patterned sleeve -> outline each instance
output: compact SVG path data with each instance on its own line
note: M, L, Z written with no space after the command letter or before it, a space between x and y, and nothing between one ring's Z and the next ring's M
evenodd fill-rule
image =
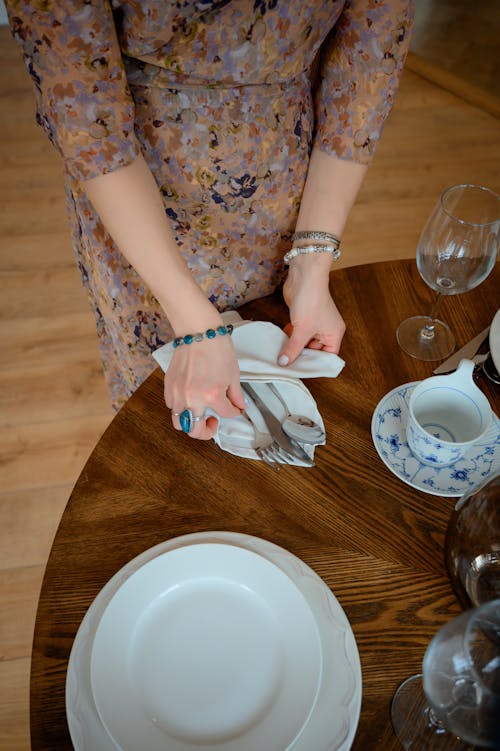
M105 0L5 0L12 32L22 49L26 65L34 84L36 95L36 119L60 153L69 174L77 180L87 179L110 172L133 161L140 150L134 134L134 109L127 83L116 34L111 4Z
M319 84L315 101L316 113L316 126L315 145L321 150L340 158L366 164L371 161L386 119L392 107L409 45L414 9L414 0L348 0L335 28L327 40L322 55Z

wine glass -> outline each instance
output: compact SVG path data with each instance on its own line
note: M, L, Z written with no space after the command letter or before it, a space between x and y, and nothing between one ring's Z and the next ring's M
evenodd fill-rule
M442 359L450 355L455 346L455 338L447 324L437 319L438 311L445 295L461 294L478 286L490 274L496 259L500 236L500 196L484 186L464 184L450 187L443 192L433 210L420 236L416 254L417 268L423 279L437 294L433 307L428 316L415 316L402 321L397 330L397 340L403 350L417 359L429 361Z
M500 598L500 471L473 488L458 501L450 518L445 538L445 560L452 585L460 603L466 608L479 605L490 600Z
M424 656L422 675L413 676L402 683L394 695L391 707L391 714L394 730L404 749L415 751L467 750L472 745L487 749L500 749L500 598L465 612L442 627L431 641Z

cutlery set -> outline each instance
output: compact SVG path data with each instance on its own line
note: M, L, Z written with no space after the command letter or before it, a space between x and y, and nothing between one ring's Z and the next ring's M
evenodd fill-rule
M252 401L254 407L258 412L268 432L261 432L248 413L245 413L246 418L253 426L255 438L255 451L259 458L278 469L280 464L295 464L297 460L302 464L309 467L314 466L314 462L304 449L303 445L306 441L300 441L286 433L283 427L283 423L278 419L252 386L247 382L242 382L241 386L247 397ZM262 383L261 386L276 396L284 403L277 389L269 384ZM313 424L312 427L316 435L322 432L320 427ZM290 417L288 410L285 405L287 416L284 422Z

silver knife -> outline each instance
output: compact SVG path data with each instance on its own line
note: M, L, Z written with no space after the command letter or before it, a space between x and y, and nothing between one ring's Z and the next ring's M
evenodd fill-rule
M433 374L444 374L455 370L462 359L472 359L489 333L490 326L488 326L460 349L439 366L434 369ZM483 359L486 359L487 355L486 353Z
M251 397L255 404L268 428L269 432L284 449L290 453L294 454L296 458L310 466L315 466L313 461L298 442L288 437L282 429L280 420L275 416L248 382L241 382L242 389Z

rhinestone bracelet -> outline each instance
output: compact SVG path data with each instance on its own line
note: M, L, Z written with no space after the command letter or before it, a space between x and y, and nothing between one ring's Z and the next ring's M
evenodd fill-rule
M218 335L222 336L227 335L232 335L233 331L233 324L229 324L225 325L221 325L215 329L210 328L205 331L194 334L188 334L182 337L177 337L171 342L174 349L184 344L190 344L193 342L199 342L205 339L213 339Z
M340 239L335 235L327 232L321 231L296 231L292 236L292 242L305 240L312 241L324 241L336 246L338 248L340 245Z
M293 248L284 255L284 262L287 266L292 259L299 255L324 252L322 253L330 253L332 256L332 260L338 260L341 254L337 245L308 245L306 246L301 246Z

